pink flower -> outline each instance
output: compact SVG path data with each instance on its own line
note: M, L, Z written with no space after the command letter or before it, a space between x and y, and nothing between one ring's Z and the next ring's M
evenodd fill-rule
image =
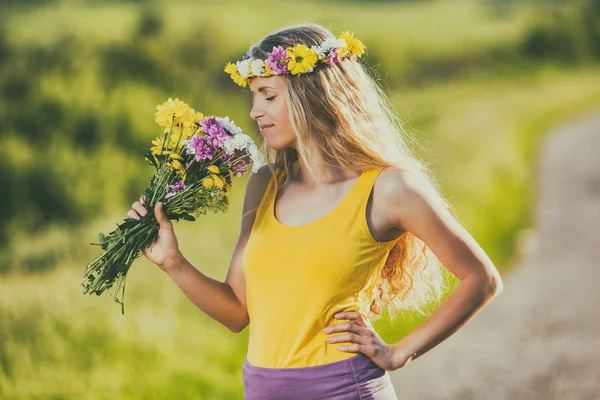
M201 121L200 123L205 134L205 138L207 142L215 148L222 148L225 140L229 139L229 136L226 131L220 123L213 117L208 117Z
M340 63L339 52L338 48L332 48L328 54L325 61L328 66L332 66L336 63Z
M169 185L172 191L166 194L165 199L167 199L184 190L185 189L185 185L183 180L178 181L175 185Z
M289 74L287 66L287 62L286 58L287 58L286 50L281 47L282 46L273 47L272 52L268 54L268 57L266 61L272 71L277 74Z
M213 159L213 148L205 141L203 136L194 135L190 141L189 146L195 150L195 161L199 161L207 159Z

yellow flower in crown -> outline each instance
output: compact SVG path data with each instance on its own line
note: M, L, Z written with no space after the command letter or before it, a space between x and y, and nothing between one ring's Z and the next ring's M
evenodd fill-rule
M265 72L264 76L267 77L272 76L272 71L269 65L269 64L266 63L264 64Z
M353 35L347 32L346 32L339 35L338 38L346 40L346 47L340 49L340 52L343 54L345 50L349 51L350 55L360 56L364 53L366 48L363 43L359 40L353 37Z
M366 48L362 42L346 31L337 37L328 37L316 45L309 46L300 43L290 47L274 46L265 59L253 59L249 51L240 61L234 63L227 63L224 70L230 75L232 80L240 86L246 87L253 77L264 77L289 74L298 75L312 72L319 63L331 67L339 63L346 58L355 59L365 53Z
M312 71L316 64L319 59L317 53L313 50L309 48L302 44L298 44L291 48L287 48L287 56L291 59L288 63L288 69L292 75L296 75L300 73L304 73Z
M240 86L245 87L248 85L248 80L242 77L240 73L238 72L237 67L236 65L231 63L227 63L225 67L224 71L229 74L234 82Z

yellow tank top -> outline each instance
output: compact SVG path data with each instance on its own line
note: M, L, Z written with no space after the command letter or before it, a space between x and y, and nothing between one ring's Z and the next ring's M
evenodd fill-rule
M256 218L244 252L242 264L246 282L246 298L249 316L249 342L247 358L251 365L268 368L290 368L315 366L343 360L358 354L339 351L338 346L349 344L344 342L330 344L325 341L328 336L323 330L326 326L346 321L334 319L334 314L343 310L363 311L371 299L365 297L375 285L388 254L398 239L380 243L371 236L366 219L367 204L371 190L382 168L375 168L363 172L345 197L331 213L309 224L295 227L282 224L275 217L273 195L274 177L270 180L257 212ZM277 171L279 178L283 172Z

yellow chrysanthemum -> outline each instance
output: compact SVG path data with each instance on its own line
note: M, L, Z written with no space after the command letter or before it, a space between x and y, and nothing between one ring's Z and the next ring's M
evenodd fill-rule
M240 73L237 70L237 69L236 65L231 63L227 63L224 69L226 73L230 74L231 79L237 84L242 87L246 87L248 83L248 80L242 77Z
M174 171L184 180L186 179L187 173L187 172L181 162L177 160L172 160L166 164L168 168L172 171Z
M182 158L179 154L171 152L169 155L170 158L174 160L184 161L183 160L183 156Z
M214 165L210 165L212 166L208 166L207 169L211 172L215 174L218 174L220 171L218 167Z
M162 137L158 137L151 142L154 146L151 147L151 153L157 155L157 154L161 154L161 150L162 150L164 144L164 140Z
M181 118L184 112L189 109L188 105L177 98L174 100L170 97L165 103L156 106L157 112L153 115L155 115L155 122L161 126L170 126L174 119Z
M186 127L191 126L196 122L195 119L196 111L189 107L187 107L181 110L181 111L176 117L174 122L177 124L182 124Z
M272 71L268 63L265 63L264 66L265 72L264 76L267 77L272 75Z
M214 175L214 174L211 176L214 182L215 186L221 189L225 186L225 182L223 178L218 175Z
M353 37L353 35L348 32L346 32L339 35L338 38L343 38L346 42L347 46L339 49L340 53L343 54L345 50L349 51L351 55L361 56L365 51L366 47L360 40Z
M186 140L190 139L194 131L194 127L192 126L186 126L182 127L174 127L174 128L171 134L171 138L170 142L171 146L174 146L178 141L181 142L182 140ZM168 130L167 128L165 133L168 133L169 129Z
M172 137L169 141L168 145L162 153L163 154L169 154L173 152L179 153L184 145L181 142L178 144L176 150L175 148L177 141L177 137ZM154 146L151 147L151 153L156 155L161 154L161 150L163 149L165 139L162 137L158 137L151 142Z
M211 178L213 177L207 177L203 179L202 184L204 187L209 188L213 186L214 186L214 180Z
M298 44L291 48L287 48L287 57L291 59L288 64L288 69L291 74L295 75L301 73L305 73L311 71L314 67L318 61L318 57L316 52L302 44Z

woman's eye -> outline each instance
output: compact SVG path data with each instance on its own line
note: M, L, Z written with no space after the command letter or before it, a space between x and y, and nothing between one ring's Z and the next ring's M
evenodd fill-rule
M276 96L274 96L266 98L267 101L269 101L273 100Z

